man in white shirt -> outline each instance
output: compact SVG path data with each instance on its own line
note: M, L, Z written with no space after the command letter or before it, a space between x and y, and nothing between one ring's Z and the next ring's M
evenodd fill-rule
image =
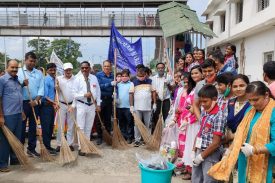
M87 137L88 138L90 138L90 135L92 127L94 122L95 114L95 110L100 111L101 95L99 84L97 79L95 75L90 74L91 69L90 64L88 61L83 61L81 64L81 73L83 73L76 76L74 87L74 99L75 104L74 104L77 108L76 117L77 115L77 122L79 127L84 133ZM86 154L81 152L81 148L80 146L79 155L84 156ZM96 104L94 103L93 102L92 97L96 100Z
M152 126L152 131L153 133L154 129L159 117L161 107L161 103L163 105L162 110L162 111L164 122L167 117L170 109L170 95L171 85L173 85L173 80L170 74L165 75L165 64L160 62L156 64L157 72L157 74L151 78L152 80L152 85L155 90L156 90L157 96L157 108L153 115Z
M56 151L58 152L60 151L61 141L61 132L60 123L62 124L62 128L64 131L65 127L65 121L67 121L67 131L66 138L67 136L67 141L72 151L74 150L73 145L72 147L74 134L73 132L74 122L71 115L75 116L75 112L73 111L71 106L73 102L74 98L73 91L75 76L72 74L73 66L71 63L64 63L63 67L64 71L64 75L57 77L57 82L59 87L60 93L59 92L60 111L60 115L61 121L58 125L57 140L57 146ZM57 120L59 121L59 116Z

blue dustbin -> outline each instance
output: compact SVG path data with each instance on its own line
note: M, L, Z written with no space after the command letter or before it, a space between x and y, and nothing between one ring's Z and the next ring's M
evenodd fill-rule
M139 168L141 169L141 183L171 183L172 175L173 171L175 167L175 165L169 162L168 163L168 169L164 170L156 170L149 168L145 167L141 164L139 164Z

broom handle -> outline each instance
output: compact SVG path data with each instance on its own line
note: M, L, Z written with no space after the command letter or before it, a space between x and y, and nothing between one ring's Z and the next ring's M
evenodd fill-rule
M59 123L62 135L63 134L64 135L63 127L62 123L63 123L61 120L60 108L58 110ZM60 106L59 95L59 93L57 89L55 89L56 93L56 100L58 104L59 108ZM56 84L59 86L59 83ZM57 78L56 81L57 82L58 82Z
M117 119L116 110L116 84L114 87L113 98L114 96L113 100L114 112L113 116L114 114L114 119ZM114 81L116 81L116 73L117 59L117 50L115 47L114 52Z
M38 122L36 114L33 106L31 106L35 121L38 126ZM27 91L29 98L31 102L33 101L31 95L29 87L29 85L25 86L27 87ZM24 62L22 62L22 70L24 77L25 81L26 79L26 75L24 71L24 67L23 69L24 65ZM40 136L43 134L39 133L37 134Z

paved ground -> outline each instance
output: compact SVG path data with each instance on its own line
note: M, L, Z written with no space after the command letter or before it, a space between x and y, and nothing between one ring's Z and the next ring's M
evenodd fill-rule
M0 173L0 183L77 183L136 183L140 183L140 171L135 157L135 153L137 152L145 156L153 153L142 147L137 148L133 147L127 150L114 150L110 147L103 145L100 146L103 152L103 157L92 156L86 157L78 157L77 162L73 165L67 167L63 167L56 163L41 162L41 160L32 158L32 161L37 169L33 171L27 171L21 170L19 166L11 166L12 171L8 173ZM181 177L173 177L172 183L190 183L190 181L185 181L181 180Z

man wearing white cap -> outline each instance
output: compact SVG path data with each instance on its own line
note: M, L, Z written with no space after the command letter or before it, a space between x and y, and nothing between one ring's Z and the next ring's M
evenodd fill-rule
M72 104L74 99L73 90L75 80L75 76L72 74L73 66L71 63L64 63L63 67L64 71L64 75L57 77L59 88L61 92L59 93L60 109L60 114L62 126L64 131L65 127L65 121L67 121L67 131L66 138L67 136L67 141L72 151L74 150L73 145L72 147L74 134L73 132L74 122L71 115L75 116L75 111L74 113L71 106ZM60 151L61 141L61 131L59 123L58 125L57 142L57 146L56 151L58 152ZM59 115L58 118L57 120L59 120Z

